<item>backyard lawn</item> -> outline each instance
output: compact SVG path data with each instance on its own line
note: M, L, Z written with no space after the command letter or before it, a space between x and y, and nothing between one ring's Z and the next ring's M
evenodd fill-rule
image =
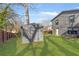
M10 39L6 42L4 44L0 44L0 55L4 55L2 56L7 55L12 55L13 57L13 55L17 56L15 55L20 56L35 56L33 55L40 56L38 55L43 56L74 56L72 55L77 56L78 55L79 57L79 42L78 38L76 39L67 39L62 37L58 37L49 35L50 36L46 36L45 35L44 40L45 41L41 42L36 43L38 42L29 44L23 44L21 43L21 39L20 38L16 39Z

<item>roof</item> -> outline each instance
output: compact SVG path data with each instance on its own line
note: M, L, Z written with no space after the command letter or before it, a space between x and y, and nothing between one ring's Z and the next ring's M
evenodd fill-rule
M55 17L50 21L52 21L58 17L62 14L66 14L75 13L79 13L79 9L75 9L73 10L69 10L63 11L60 13Z
M33 26L30 28L39 28L40 29L44 27L40 24L38 23L30 23L29 25L25 24L22 26L26 28L26 30L29 26Z

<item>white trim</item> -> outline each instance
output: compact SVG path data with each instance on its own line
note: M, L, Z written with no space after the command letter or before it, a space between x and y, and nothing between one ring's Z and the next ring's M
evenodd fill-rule
M56 29L56 36L59 36L59 29Z

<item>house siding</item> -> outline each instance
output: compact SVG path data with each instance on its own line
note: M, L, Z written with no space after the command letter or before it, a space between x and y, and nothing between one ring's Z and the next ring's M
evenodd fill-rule
M59 16L52 21L53 33L53 35L57 35L54 33L56 32L56 28L60 29L59 30L59 35L63 35L65 33L66 35L65 31L66 33L68 29L68 26L69 28L71 24L69 22L69 16L74 15L75 15L75 21L73 25L74 27L78 22L79 24L79 13L73 12L75 13L71 12L73 13L65 13L64 15L64 13ZM56 20L59 20L59 24L57 25L55 24Z

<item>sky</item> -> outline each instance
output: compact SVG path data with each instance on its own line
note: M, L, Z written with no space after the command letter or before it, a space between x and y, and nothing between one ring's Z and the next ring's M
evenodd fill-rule
M41 23L46 25L49 24L50 20L54 18L56 16L61 12L65 10L78 9L79 9L79 4L75 3L38 3L40 4L36 3L38 4L29 4L29 14L30 22L33 23ZM17 13L23 17L24 13L25 12L21 6L18 6L13 8L17 11Z

